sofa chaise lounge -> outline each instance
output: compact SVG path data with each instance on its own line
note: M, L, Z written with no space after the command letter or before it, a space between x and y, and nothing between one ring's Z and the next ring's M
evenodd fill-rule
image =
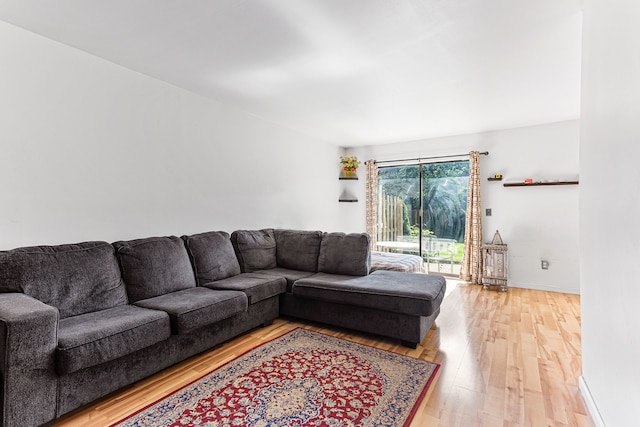
M269 324L281 314L346 327L399 339L406 345L415 347L427 333L438 313L446 286L444 277L387 271L376 271L370 274L370 243L368 235L268 229L236 231L230 235L224 232L211 232L181 237L157 237L115 242L90 242L53 246L26 247L0 252L0 411L2 426L35 426L48 423L75 409L256 327Z

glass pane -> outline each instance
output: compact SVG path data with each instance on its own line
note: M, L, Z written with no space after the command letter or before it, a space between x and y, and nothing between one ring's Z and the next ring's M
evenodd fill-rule
M378 221L377 250L382 251L420 255L419 241L420 207L420 170L418 165L408 166L387 167L379 169L378 186Z
M422 177L423 210L422 235L422 253L429 272L458 275L464 249L464 240L469 170L469 161L423 164Z

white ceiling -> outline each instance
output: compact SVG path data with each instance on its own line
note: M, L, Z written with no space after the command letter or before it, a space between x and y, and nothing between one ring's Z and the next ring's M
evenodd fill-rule
M353 146L394 142L507 128L579 118L581 21L581 0L186 0L0 0L0 19L7 22L272 121L341 146Z

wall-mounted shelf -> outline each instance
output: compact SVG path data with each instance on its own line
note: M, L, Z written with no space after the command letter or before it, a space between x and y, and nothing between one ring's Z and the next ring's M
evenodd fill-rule
M569 185L578 185L580 181L554 181L552 182L534 182L530 183L518 182L504 183L503 186L506 187L521 187L542 186L546 186Z
M339 198L339 202L344 202L351 203L358 202L358 199L352 193L352 192L347 190L348 187L355 184L346 184L346 183L342 185L343 191ZM340 175L338 179L341 181L353 181L358 180L358 176L354 173L354 174L350 176L346 176L343 171Z
M489 181L502 181L502 178L489 177L488 180Z

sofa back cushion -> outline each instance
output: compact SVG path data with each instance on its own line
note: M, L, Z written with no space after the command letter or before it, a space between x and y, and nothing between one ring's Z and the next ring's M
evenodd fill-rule
M276 256L277 266L288 269L310 272L317 272L318 257L322 240L322 231L310 231L284 230L276 229L274 232L276 244Z
M0 292L18 292L26 294L58 309L61 318L65 318L127 304L127 295L114 252L113 247L106 242L85 242L83 243L48 246L27 247L0 252Z
M273 229L264 229L262 230L242 230L234 231L231 235L231 240L242 272L251 272L261 270L274 268L277 266L276 255L276 244Z
M368 234L364 233L354 233L350 234L340 233L325 233L322 239L318 262L318 272L356 276L364 276L369 274L371 263L370 238Z
M115 242L114 246L130 301L134 302L176 291L195 287L196 283L194 274L183 240L175 236L157 237Z
M241 270L232 244L228 233L221 231L215 231L182 237L184 241L195 272L196 279L198 286L214 281L221 280L240 274Z

